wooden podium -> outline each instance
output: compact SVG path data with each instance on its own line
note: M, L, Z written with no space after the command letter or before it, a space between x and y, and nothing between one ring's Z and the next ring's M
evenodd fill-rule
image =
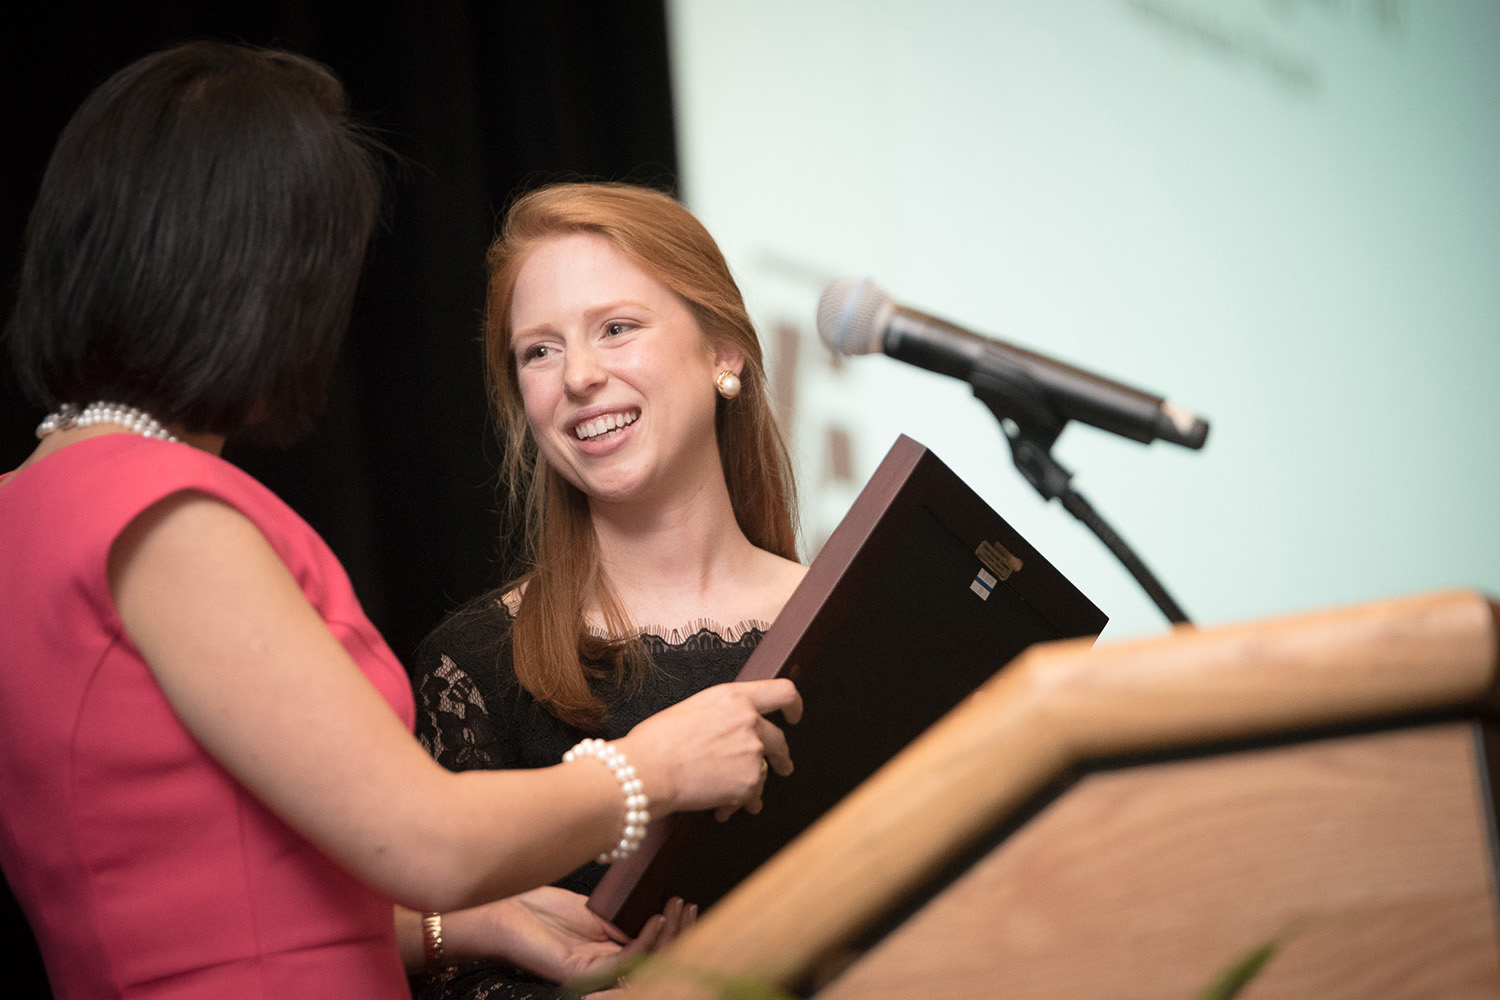
M627 995L656 998L717 997L706 978L739 975L828 1000L946 997L1192 999L1255 947L1278 939L1279 950L1241 994L1242 998L1500 998L1500 910L1496 889L1495 719L1500 705L1500 608L1483 595L1457 591L1114 644L1050 643L1024 653L707 912L693 929L630 980Z

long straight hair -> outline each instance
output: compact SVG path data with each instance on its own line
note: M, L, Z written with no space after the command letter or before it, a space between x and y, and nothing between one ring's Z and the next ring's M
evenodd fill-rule
M583 729L596 732L607 718L606 707L590 688L589 679L612 675L617 684L633 685L651 669L651 662L601 566L597 540L585 495L544 461L531 434L517 380L510 315L517 275L534 249L544 241L576 233L596 234L679 297L686 305L709 344L743 351L742 391L734 400L719 399L715 419L721 464L736 521L752 544L786 558L796 559L795 491L790 460L768 400L761 347L738 287L719 248L702 224L676 200L656 190L621 183L568 183L544 187L522 196L510 208L500 235L487 253L490 274L485 323L486 368L491 399L504 452L503 473L510 490L511 509L524 512L523 574L504 589L525 587L512 630L512 652L518 681L558 719ZM588 629L583 612L592 600L603 612L607 635L597 636Z

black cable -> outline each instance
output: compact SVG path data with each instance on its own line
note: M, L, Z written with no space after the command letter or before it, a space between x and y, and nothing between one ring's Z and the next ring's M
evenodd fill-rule
M1186 615L1153 574L1126 543L1098 514L1087 500L1070 488L1061 493L1060 499L1064 507L1092 530L1119 559L1173 624L1191 624Z

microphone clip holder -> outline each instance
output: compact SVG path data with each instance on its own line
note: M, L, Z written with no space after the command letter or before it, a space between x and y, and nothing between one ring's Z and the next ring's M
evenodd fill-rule
M1147 566L1095 510L1089 502L1071 487L1072 473L1054 458L1050 449L1069 421L1053 413L1031 380L1018 370L1008 371L975 372L968 380L976 396L1000 422L1011 448L1014 465L1046 502L1057 498L1065 508L1088 527L1123 564L1172 624L1191 624L1185 613Z

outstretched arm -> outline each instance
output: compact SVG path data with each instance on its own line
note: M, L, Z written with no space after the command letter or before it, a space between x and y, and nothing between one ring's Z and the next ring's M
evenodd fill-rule
M122 621L181 720L212 756L286 822L370 884L418 910L455 910L548 883L610 845L619 835L623 805L619 783L608 769L588 760L531 771L448 772L429 758L328 629L262 534L237 510L200 494L182 492L151 507L122 534L110 555L110 584ZM616 744L639 770L655 812L743 805L755 800L762 754L780 768L791 764L761 713L780 710L795 720L801 703L789 682L771 681L708 690L648 720Z
M557 887L547 886L478 907L442 914L444 959L454 964L479 959L495 959L560 984L580 976L598 976L671 942L696 919L696 908L673 898L662 913L648 921L634 940L587 908L586 897ZM420 914L396 907L397 940L408 972L421 971L426 965Z

